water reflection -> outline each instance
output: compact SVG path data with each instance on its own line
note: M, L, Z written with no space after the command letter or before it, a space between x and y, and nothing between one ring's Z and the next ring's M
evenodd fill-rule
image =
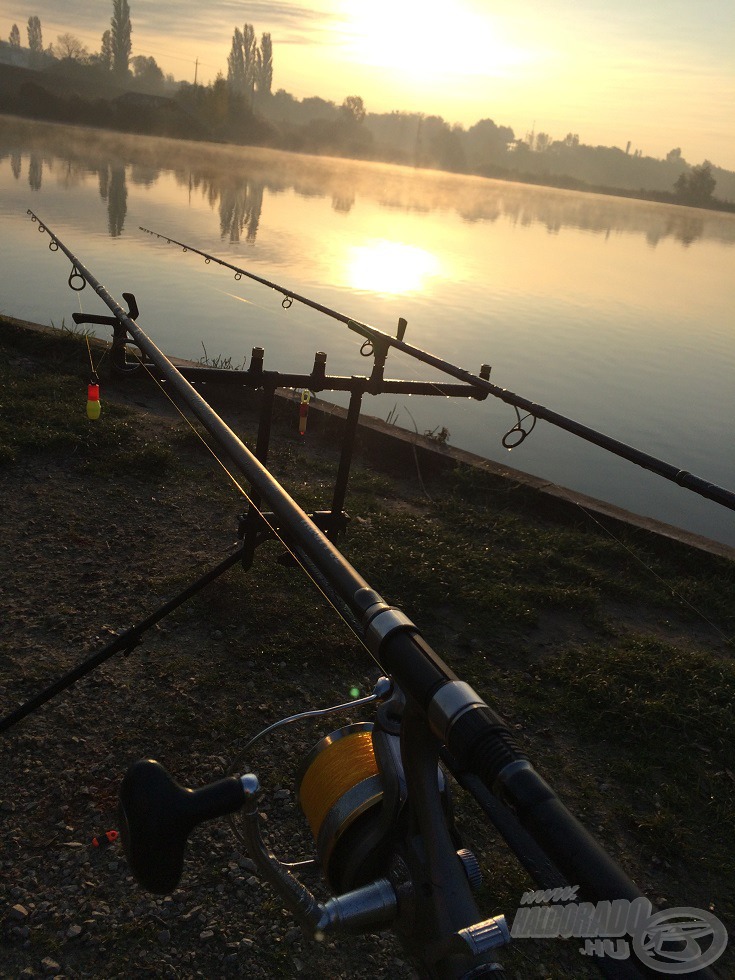
M221 192L219 208L221 238L226 238L232 243L240 242L242 234L246 232L246 240L249 245L255 243L263 205L264 184L258 182L246 180L236 186L226 188Z
M332 195L332 208L337 212L346 214L350 212L355 203L355 198L354 194L345 196Z
M570 227L607 238L622 233L642 237L653 249L663 240L672 239L686 246L709 238L725 244L735 244L735 221L732 215L597 195L393 166L296 155L260 149L148 139L78 130L74 128L4 119L0 136L0 159L9 158L11 174L20 179L23 153L28 156L28 179L32 190L40 189L45 166L61 182L107 171L106 192L101 195L108 205L109 234L116 236L123 232L127 198L126 179L149 189L169 173L191 196L200 195L213 210L219 210L221 236L229 241L255 243L266 197L291 189L301 198L326 198L337 213L348 213L361 197L388 209L410 212L450 211L470 223L495 223L501 220L521 227L540 225L554 236Z
M111 237L118 237L122 234L127 213L127 195L126 172L125 167L119 164L100 168L98 172L100 198L107 203L108 223L108 229Z
M36 191L40 190L42 185L43 167L43 159L39 154L31 153L29 161L28 180L31 190Z
M378 240L365 245L352 247L348 252L345 281L351 288L381 294L399 294L418 291L424 288L427 278L440 272L440 263L436 256L424 249L386 240Z

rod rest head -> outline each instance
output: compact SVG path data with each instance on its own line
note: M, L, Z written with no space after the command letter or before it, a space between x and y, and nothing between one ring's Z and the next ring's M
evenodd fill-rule
M181 787L158 762L149 759L137 761L129 768L122 783L119 799L119 815L122 844L132 873L141 886L154 893L166 894L176 889L182 874L185 849L189 834L201 822L238 811L245 801L245 794L239 778L229 777L195 790Z

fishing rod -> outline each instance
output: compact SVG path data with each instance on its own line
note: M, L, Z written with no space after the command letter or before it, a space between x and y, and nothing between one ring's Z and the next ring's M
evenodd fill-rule
M438 356L407 343L404 339L406 320L400 319L398 333L395 337L271 281L164 234L139 226L141 230L161 240L203 257L207 264L213 262L234 272L237 280L246 277L278 292L284 297L283 306L287 309L296 301L342 323L384 351L391 347L412 357L509 404L528 413L534 420L541 419L633 463L731 510L735 510L735 492L693 474L677 466L638 449L491 382L487 379L455 365ZM521 434L513 444L503 441L507 448L513 448L522 442L527 432L515 426L506 437L517 431Z
M447 785L438 761L474 794L473 781L479 781L478 798L485 812L492 813L491 796L507 818L520 831L519 842L527 834L538 848L526 867L546 889L549 869L562 894L567 885L588 903L622 902L636 913L632 958L606 957L603 951L592 960L610 978L658 977L660 963L641 940L638 919L654 922L649 901L560 800L518 746L502 718L438 656L406 614L380 597L97 279L44 223L39 226L72 263L72 278L89 284L136 344L278 516L294 553L310 560L355 617L362 642L392 681L390 696L378 710L375 724L356 724L325 737L306 759L299 785L300 802L312 828L326 879L337 894L321 903L263 843L260 824L260 785L254 773L230 776L197 790L183 789L155 760L140 760L128 770L121 789L121 834L132 871L143 886L157 892L171 892L180 879L188 835L202 821L240 812L250 853L259 870L301 923L317 937L332 932L377 932L391 926L429 976L447 980L505 976L494 951L510 939L504 916L481 917L472 895L473 861L457 852ZM711 978L704 955L701 969L690 970L691 977ZM338 779L325 787L324 778L330 773Z

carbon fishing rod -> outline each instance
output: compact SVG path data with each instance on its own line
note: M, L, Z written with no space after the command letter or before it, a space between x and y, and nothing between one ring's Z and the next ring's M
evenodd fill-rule
M679 467L636 448L497 385L438 356L409 344L404 341L405 319L399 322L398 336L394 337L370 325L366 324L258 275L164 234L139 226L141 230L166 242L203 257L207 264L213 262L234 272L237 280L246 277L278 292L284 297L282 306L287 309L296 301L342 323L368 340L386 350L391 347L489 394L514 407L526 411L534 420L542 419L589 442L731 510L735 510L735 492L706 480Z
M64 243L29 209L31 217L50 238L54 251L62 250L73 265L69 279L88 283L143 353L148 356L175 393L203 425L277 516L291 546L309 558L359 623L366 648L405 695L409 730L407 754L420 769L433 757L420 743L445 745L453 774L477 776L486 790L502 798L567 882L578 886L586 902L616 900L645 901L636 886L565 806L516 744L504 721L468 684L461 680L422 637L419 629L400 609L387 603L353 567L132 318ZM190 830L204 820L230 813L241 807L257 815L257 781L246 775L240 779L229 777L193 794L183 791L154 763L142 762L134 775L123 824L123 840L133 824L137 826L131 859L137 868L155 867L157 849L164 854L166 883L170 870L179 875L183 847ZM467 881L455 858L443 862L444 845L438 846L436 832L437 805L420 798L415 814L427 845L428 880L442 882L442 887L427 889L437 915L433 925L450 941L457 921L453 895L466 894ZM177 803L177 818L174 853L160 833L152 841L146 799L150 791L158 798ZM480 944L484 923L470 925L464 896L461 913L466 925L460 946ZM297 907L309 899L302 888L280 879L282 895L286 889ZM383 884L377 882L379 895L372 895L381 916L389 911ZM425 788L431 782L419 773L410 778ZM272 864L270 854L262 852L263 867ZM702 970L690 975L703 978L710 972ZM649 969L641 963L643 975L652 976ZM429 766L436 780L435 760Z

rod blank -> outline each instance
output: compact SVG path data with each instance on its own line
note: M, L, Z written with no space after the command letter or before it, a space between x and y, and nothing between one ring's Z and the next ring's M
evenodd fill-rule
M735 511L735 492L722 487L572 419L545 407L510 390L502 388L482 377L455 365L438 356L407 343L402 339L403 331L396 337L292 291L280 285L168 236L140 226L142 230L182 249L204 257L207 262L214 262L235 272L238 277L244 276L277 291L291 300L295 300L344 324L350 329L375 342L391 347L482 391L597 446L725 507Z

